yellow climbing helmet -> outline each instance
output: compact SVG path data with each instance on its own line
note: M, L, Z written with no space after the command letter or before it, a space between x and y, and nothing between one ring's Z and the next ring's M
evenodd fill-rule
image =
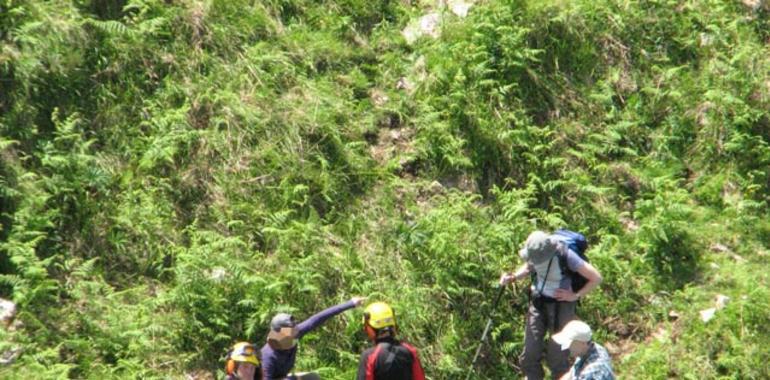
M387 304L383 302L378 302L368 305L365 310L363 322L365 326L367 325L377 330L379 330L388 327L395 327L396 323L395 314L392 308Z
M260 361L257 355L257 348L249 342L237 342L228 353L226 365L226 372L232 375L235 371L236 363L250 363L260 368Z

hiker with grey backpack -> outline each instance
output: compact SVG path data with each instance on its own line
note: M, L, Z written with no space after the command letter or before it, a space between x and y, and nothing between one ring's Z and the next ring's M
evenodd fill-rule
M558 379L570 369L569 352L562 350L560 345L550 339L546 340L546 333L552 335L560 331L567 323L576 318L576 305L578 300L585 296L602 281L602 277L595 267L590 264L585 256L587 245L585 237L581 234L561 229L551 234L540 231L531 232L518 255L526 262L513 273L502 273L499 284L504 285L527 277L531 277L530 298L526 322L524 350L519 359L520 365L527 379L532 380L539 380L546 377L541 362L545 350L546 360L553 379Z

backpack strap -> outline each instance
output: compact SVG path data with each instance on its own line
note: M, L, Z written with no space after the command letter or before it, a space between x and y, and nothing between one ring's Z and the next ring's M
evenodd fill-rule
M575 274L578 273L573 271L568 267L567 258L569 248L565 243L565 250L560 250L557 254L559 259L559 263L561 271L563 277L569 277L570 281L570 286L569 290L574 292L578 292L573 288L573 283L575 279ZM579 306L582 299L578 298L577 302Z
M380 352L381 352L382 348L381 344L377 344L376 348L373 351L367 359L366 366L366 380L374 380L376 362Z
M541 296L542 296L542 292L544 288L546 281L550 272L550 269L553 262L553 258L551 258L548 265L547 270L544 276L544 279L541 286L539 292L538 290L538 295Z
M559 250L557 253L559 264L562 276L565 277L571 277L571 271L568 266L567 259L567 254L568 256L567 250L570 248L568 248L565 243L564 247L567 248L563 250Z

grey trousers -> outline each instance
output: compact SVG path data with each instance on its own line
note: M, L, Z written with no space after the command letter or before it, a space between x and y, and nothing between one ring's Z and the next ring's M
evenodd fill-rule
M576 318L575 311L576 302L539 302L534 298L530 301L526 324L524 350L519 359L520 365L524 374L528 380L542 380L545 375L541 362L547 343L547 352L546 359L553 379L558 379L570 369L569 357L569 350L562 351L560 346L549 337L551 335L561 330L566 323ZM546 332L550 334L546 339Z

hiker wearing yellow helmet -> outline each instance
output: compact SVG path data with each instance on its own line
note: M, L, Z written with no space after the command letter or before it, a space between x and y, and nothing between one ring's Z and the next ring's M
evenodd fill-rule
M394 310L387 304L383 302L371 303L365 310L363 318L363 326L368 338L376 345L362 353L357 376L357 380L424 380L425 376L416 349L409 344L396 339L397 329L396 316Z
M247 342L238 342L232 347L227 356L225 369L227 374L225 380L256 380L261 379L261 370L260 361L257 356L257 348L253 345Z

